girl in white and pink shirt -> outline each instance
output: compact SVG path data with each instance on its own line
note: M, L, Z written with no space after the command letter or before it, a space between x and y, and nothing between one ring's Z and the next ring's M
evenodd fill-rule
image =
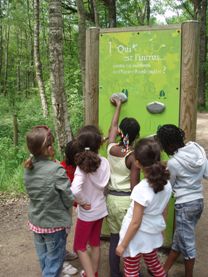
M98 151L102 142L102 136L98 129L95 126L89 125L81 129L76 139L76 147L78 148L78 152L75 157L75 162L77 166L71 188L76 200L79 204L77 210L78 210L77 221L75 230L74 245L74 251L78 253L79 258L84 269L81 273L81 276L93 277L98 275L98 270L100 254L100 237L103 218L107 215L107 211L106 202L104 194L104 190L108 183L110 175L110 168L107 159L98 155ZM88 243L91 248L91 256L89 256L86 249Z
M160 147L158 143L151 139L142 139L136 144L134 152L137 166L141 169L144 175L144 179L139 184L134 187L130 197L132 201L128 210L123 220L120 232L120 240L116 250L117 256L123 256L124 260L124 277L136 277L140 276L140 262L142 256L146 264L153 276L158 277L166 277L166 274L157 256L157 249L163 245L163 237L162 233L166 227L165 218L166 210L172 191L170 183L168 180L170 175L165 165L160 160Z

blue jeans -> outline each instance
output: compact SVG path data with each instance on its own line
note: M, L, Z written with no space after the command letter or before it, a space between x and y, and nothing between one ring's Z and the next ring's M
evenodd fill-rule
M186 260L193 259L194 259L196 255L195 238L195 228L198 221L199 220L203 210L203 199L199 199L189 202L175 205L175 211L176 225L173 238L172 249L178 252L182 253L182 254Z
M57 232L50 234L42 234L34 233L34 239L36 250L39 260L42 272L42 276L45 277L56 277L60 276L64 260L65 254L66 243L67 235L65 230Z

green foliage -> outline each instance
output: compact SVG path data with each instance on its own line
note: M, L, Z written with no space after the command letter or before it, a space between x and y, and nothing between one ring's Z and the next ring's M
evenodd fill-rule
M48 1L41 1L40 6L40 56L42 64L43 76L49 108L49 119L43 118L38 89L36 88L34 67L33 50L33 38L34 13L32 1L14 0L13 1L6 0L1 1L0 20L0 25L2 29L0 33L0 69L0 110L1 114L0 129L0 190L15 191L24 191L23 180L22 182L23 168L22 164L28 154L25 145L25 134L33 125L48 125L54 134L54 127L52 113L50 78L48 14ZM73 135L83 124L83 105L82 86L78 54L78 20L76 1L72 1L62 0L64 31L64 43L63 47L64 53L65 89L66 93L70 124ZM150 12L150 25L161 24L158 19L160 14L165 20L164 24L180 23L193 18L193 1L167 0L155 0L151 2ZM122 27L137 26L147 24L147 19L146 0L116 0L116 10L117 26ZM106 5L106 1L94 1L98 12L100 27L105 28L109 27L108 16L108 11ZM84 1L85 14L87 18L86 26L88 27L96 25L93 21L93 7L86 1ZM13 114L17 114L19 134L19 142L18 147L13 147ZM60 153L57 151L57 158L61 157ZM208 95L208 82L206 89Z
M79 69L75 70L74 71L75 65L74 67L67 70L66 69L65 78L65 83L67 99L68 107L70 118L70 124L72 131L73 134L76 134L78 129L83 125L83 100L81 88L80 71Z
M3 190L12 191L22 191L23 183L22 176L20 179L20 172L22 172L22 163L26 156L27 155L23 145L19 147L18 148L13 146L12 135L12 130L11 121L10 123L8 119L7 122L7 128L6 129L4 124L1 124L0 127L1 131L0 136L0 154L1 152L0 159L0 191L5 191Z
M21 98L17 98L16 103L18 107L17 115L18 119L19 139L19 144L16 148L13 143L13 132L12 111L11 113L12 107L10 106L10 102L7 97L0 96L0 108L1 112L0 131L0 191L11 191L20 192L24 191L23 180L23 162L28 155L25 145L25 135L28 130L33 126L38 124L49 124L39 115L41 114L40 107L39 98L36 94L33 98L29 98L24 101L25 102L21 101Z
M16 111L18 120L19 139L19 143L18 147L14 147L13 140L13 129L12 114L13 108L8 97L0 96L0 109L1 113L0 130L0 191L4 191L20 193L25 191L23 181L23 163L27 158L29 154L25 143L25 137L27 132L35 125L46 125L50 127L53 134L55 134L52 115L47 119L43 118L42 113L39 95L37 89L33 89L22 102L22 96L15 98ZM69 73L66 84L70 88L69 91L66 89L68 96L68 103L70 115L70 119L73 133L76 134L77 131L83 123L83 110L82 95L79 89L80 87L79 70L75 71L71 70L71 76ZM56 142L55 144L56 158L61 160L61 154L58 152ZM47 93L49 99L50 90L48 86ZM71 81L73 77L76 81Z
M137 26L146 25L147 21L146 17L147 15L147 11L146 7L147 1L145 0L141 0L137 1L133 0L125 1L127 0L118 0L117 7L117 12L118 16L117 17L118 27L126 26L124 27L133 26ZM152 25L154 22L154 18L150 18L150 24Z

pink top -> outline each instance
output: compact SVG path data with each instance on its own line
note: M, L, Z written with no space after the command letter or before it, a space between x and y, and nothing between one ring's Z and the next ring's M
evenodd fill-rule
M106 200L104 194L104 190L108 183L110 176L110 167L108 162L106 158L101 157L101 163L99 167L95 172L87 174L78 167L76 169L73 182L72 183L71 189L78 203L82 205L87 203L91 205L91 209L87 210L83 209L79 204L78 207L78 218L84 221L94 221L104 217L109 213L107 213Z

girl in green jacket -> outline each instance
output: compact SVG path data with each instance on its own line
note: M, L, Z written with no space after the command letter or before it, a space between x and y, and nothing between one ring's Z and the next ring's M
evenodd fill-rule
M30 200L29 207L29 228L34 234L35 245L41 268L43 277L56 277L60 276L64 260L66 244L67 233L71 225L71 217L70 208L72 207L74 198L70 188L70 182L63 167L50 159L54 156L54 147L53 149L54 138L50 130L47 126L35 126L26 134L26 141L28 149L30 153L30 157L25 163L25 170L24 179L27 192Z

